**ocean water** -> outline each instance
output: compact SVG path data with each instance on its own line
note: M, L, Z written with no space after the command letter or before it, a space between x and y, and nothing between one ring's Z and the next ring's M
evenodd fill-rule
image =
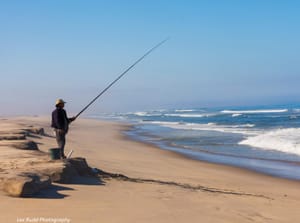
M133 123L133 128L124 134L136 140L143 141L154 144L163 149L174 151L182 154L194 159L240 167L279 177L300 180L300 105L290 105L288 106L273 106L265 107L261 106L253 107L225 108L220 108L166 109L113 114L105 115L106 118ZM93 118L103 118L103 115L99 116L93 116Z

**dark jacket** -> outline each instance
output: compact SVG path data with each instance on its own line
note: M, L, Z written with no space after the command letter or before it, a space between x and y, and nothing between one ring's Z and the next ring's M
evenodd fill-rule
M52 122L51 127L56 128L54 129L59 129L63 130L67 133L69 127L69 123L72 121L67 117L66 111L62 108L57 107L52 113Z

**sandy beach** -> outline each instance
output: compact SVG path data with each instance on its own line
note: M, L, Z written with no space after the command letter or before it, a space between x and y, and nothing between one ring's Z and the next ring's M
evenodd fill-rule
M112 173L116 173L125 175L132 180L112 179L102 180L90 177L77 177L69 184L62 184L54 183L48 188L39 192L37 196L32 198L15 198L7 196L4 192L0 192L1 206L0 222L8 222L109 222L119 223L146 222L164 223L169 222L229 222L299 222L300 194L299 190L300 182L282 179L260 174L250 171L222 165L213 164L192 160L172 152L162 150L151 145L133 141L122 135L122 131L131 127L124 124L84 119L80 119L72 124L67 139L66 151L74 150L73 157L84 157L90 166ZM19 117L17 118L9 118L9 123L24 123L45 129L46 133L51 134L50 121L48 117ZM57 147L55 138L44 136L30 139L36 141L40 150L47 153L49 148ZM5 157L1 156L0 162L4 164ZM136 178L141 180L136 182Z

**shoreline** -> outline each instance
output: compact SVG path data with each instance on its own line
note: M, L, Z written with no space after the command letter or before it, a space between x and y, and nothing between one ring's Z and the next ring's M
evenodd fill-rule
M131 140L155 147L161 150L172 152L176 154L180 155L184 158L206 163L209 163L218 165L231 167L249 171L256 173L281 179L285 179L293 181L300 181L300 174L298 170L300 169L300 162L294 161L279 160L275 160L263 158L254 158L243 156L236 156L205 151L198 150L197 152L188 150L182 148L165 145L161 143L156 143L151 141L147 141L142 138L145 136L140 136L133 131L134 127L134 124L127 122L120 122L116 121L116 123L120 123L120 125L129 125L128 129L123 130L124 137L125 137L129 140ZM290 168L289 171L294 171L294 174L288 174L291 172L279 173L277 168L276 170L276 164L282 164L286 166L286 168ZM270 165L268 169L259 169L259 166L254 166L242 164L247 161L253 161L261 165L268 164ZM221 160L228 157L228 160L223 161ZM98 119L91 119L92 120L100 120ZM272 166L274 169L271 169ZM209 158L202 158L207 157Z
M186 154L169 149L165 149L159 146L154 143L141 140L133 138L135 137L130 136L125 132L131 130L134 126L134 124L127 122L117 121L105 120L90 118L86 118L87 120L103 122L116 125L119 125L120 129L118 134L120 138L129 142L133 142L141 144L151 149L163 154L164 155L177 157L184 160L194 162L201 164L212 166L214 168L219 168L226 169L229 171L236 171L240 173L251 174L257 175L261 177L273 178L276 180L288 181L298 183L300 183L300 179L289 178L287 177L282 177L272 174L265 173L254 169L233 165L222 163L214 162L198 159L192 156L186 155ZM252 159L255 160L257 159Z
M85 157L89 165L112 173L123 174L133 179L140 179L140 182L112 179L99 183L90 178L79 178L70 184L55 184L41 193L45 197L35 198L11 198L0 193L1 199L4 205L4 213L0 218L4 222L16 222L16 218L37 217L68 218L73 222L131 222L156 222L160 223L187 222L254 222L296 222L300 215L297 210L300 204L299 182L267 176L239 168L196 161L170 151L166 151L151 145L131 140L122 134L122 130L127 127L119 123L84 119L80 119L72 125L67 138L66 150L74 149L74 157ZM48 117L20 117L12 120L44 128L46 132L50 132ZM54 138L41 137L33 139L38 143L40 151L47 152L49 148L57 145Z

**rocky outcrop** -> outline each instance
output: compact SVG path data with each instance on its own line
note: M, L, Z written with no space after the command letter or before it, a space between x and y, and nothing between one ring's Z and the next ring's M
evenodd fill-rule
M3 146L7 146L12 147L17 149L26 150L38 150L38 146L35 142L30 140L26 140L24 137L25 140L24 140L20 138L20 140L15 140L15 138L12 140L8 139L0 141L0 147Z
M15 197L28 197L33 196L41 190L50 186L52 182L63 183L71 183L73 176L86 175L92 175L92 170L88 165L84 158L75 158L64 160L51 160L49 154L44 152L40 151L36 142L31 140L32 139L43 137L48 137L43 128L38 128L31 126L24 127L23 125L18 126L18 125L11 126L8 122L2 120L0 123L0 147L1 153L0 158L0 189L4 191L7 195Z
M39 135L44 136L45 134L44 128L36 128L32 126L33 127L24 129L23 130L28 134L26 135L35 134Z
M61 183L71 183L73 177L78 176L95 176L95 175L91 167L89 167L85 159L78 157L67 160L45 161L42 165L38 165L33 169L29 172L24 173L22 172L15 176L11 176L4 178L0 178L0 187L7 195L15 197L30 197L32 196L41 190L46 188L51 185L52 182Z
M70 183L73 177L79 175L76 168L68 161L64 161L60 160L54 161L48 160L34 166L27 172L20 172L16 174L10 174L5 177L0 178L0 187L7 195L15 197L30 197L32 196L41 190L46 188L52 184L52 182L63 183ZM26 167L23 168L26 169Z
M86 160L85 158L77 157L78 158L73 158L68 160L68 161L72 167L79 175L84 176L93 176L94 174L93 169L88 165Z
M27 137L23 134L18 134L20 133L15 134L9 133L3 133L1 134L0 132L0 141L3 140L25 140L26 138Z
M9 195L15 197L29 197L36 193L42 189L47 188L50 184L51 186L51 178L48 176L42 175L42 176L32 173L27 173L29 174L25 174L17 176L4 179L2 183L2 190Z
M61 183L70 183L72 179L74 176L78 176L78 173L74 167L75 166L72 166L68 160L60 161L61 160L55 162L59 163L57 164L59 165L55 167L54 165L50 164L50 168L45 171L46 170L42 171L47 174L50 178L52 182Z

